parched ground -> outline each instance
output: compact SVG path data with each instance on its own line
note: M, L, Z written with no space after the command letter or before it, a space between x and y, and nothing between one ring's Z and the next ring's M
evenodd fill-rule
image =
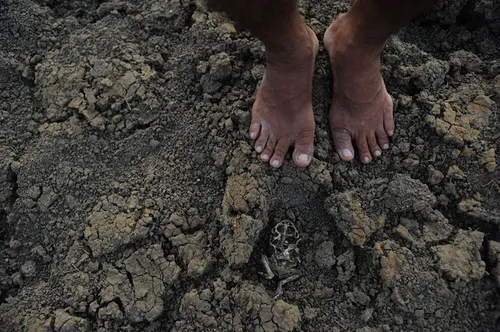
M358 332L407 331L496 331L500 330L500 169L497 165L500 141L500 4L495 0L446 1L433 12L414 21L389 42L383 56L383 75L395 102L396 133L390 151L371 165L340 162L332 147L328 124L332 79L326 52L321 48L314 79L313 103L317 125L315 161L305 170L296 169L289 160L277 172L257 160L247 133L251 104L265 64L262 44L220 14L207 12L201 1L185 0L106 1L100 0L1 0L0 5L0 331L266 331L354 331ZM270 227L284 218L294 221L301 234L302 278L286 286L282 300L272 300L278 282L262 279L259 258L267 249ZM348 9L347 2L303 0L300 7L308 24L321 37L332 18Z

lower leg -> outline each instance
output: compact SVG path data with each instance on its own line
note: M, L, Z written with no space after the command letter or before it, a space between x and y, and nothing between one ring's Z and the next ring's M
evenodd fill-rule
M314 68L314 61L318 48L318 43L315 35L304 23L298 12L296 0L210 0L210 4L217 9L224 11L231 17L241 24L264 43L266 51L267 65L264 77L256 96L255 102L252 109L252 123L250 127L250 137L256 141L255 146L263 161L268 162L274 167L280 167L291 144L295 146L293 157L295 163L302 167L308 166L312 159L314 135L314 120L311 101L312 79Z
M383 46L389 37L396 32L407 23L413 17L424 10L431 7L435 0L355 0L347 15L352 18L351 32L360 40L358 41L375 46Z
M392 100L386 90L380 71L380 54L388 38L406 23L415 15L431 5L435 0L418 1L414 0L356 0L349 11L333 22L325 35L325 46L329 52L334 78L334 93L330 116L330 120L335 147L337 151L343 160L352 160L354 155L352 140L356 141L357 148L362 161L366 163L371 162L372 158L380 156L383 150L389 148L389 136L393 135L394 127L392 111Z

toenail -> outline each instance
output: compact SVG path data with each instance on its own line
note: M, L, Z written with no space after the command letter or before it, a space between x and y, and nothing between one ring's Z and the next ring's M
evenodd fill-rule
M370 162L370 158L368 157L364 157L363 160L364 163L369 163Z
M348 149L342 149L340 152L341 156L345 158L352 158L353 156L352 151Z
M258 153L262 152L262 147L260 146L258 146L255 148Z
M267 154L263 154L261 157L262 160L267 161L269 160L269 155Z
M298 161L305 162L309 162L310 158L307 154L300 154L297 158Z
M384 144L383 147L384 150L387 150L389 148L389 144Z
M280 163L278 160L274 160L271 162L271 166L275 168L279 167Z
M388 135L391 136L395 133L391 130L392 131L388 131Z
M375 157L378 157L382 154L380 150L376 150L374 153Z
M256 137L256 133L255 132L251 132L250 135L251 139L255 139Z

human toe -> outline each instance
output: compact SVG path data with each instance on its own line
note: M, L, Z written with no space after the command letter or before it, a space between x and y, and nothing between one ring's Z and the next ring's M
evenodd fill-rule
M372 156L375 158L380 157L382 154L382 150L379 146L376 138L375 133L371 134L367 137L367 143Z
M354 156L354 149L352 145L352 137L349 131L345 129L333 129L332 132L334 142L334 146L341 159L345 161L349 161L353 160Z
M386 132L385 129L381 129L376 132L376 136L378 144L378 146L382 148L383 150L387 150L389 148L390 144L389 137Z
M250 138L253 140L257 139L257 136L258 138L260 132L261 126L260 122L256 122L251 124L249 130Z
M302 133L299 138L295 139L293 158L295 164L299 167L307 167L311 163L314 150L314 130Z
M393 115L393 107L392 98L391 100L389 95L390 102L388 102L388 107L384 113L383 122L384 120L384 129L385 131L388 136L393 136L395 128L394 120Z
M273 156L271 158L270 164L273 168L277 168L281 166L282 165L290 144L288 140L286 139L280 139L276 145L275 147Z
M276 138L275 140L274 135L271 134L268 139L267 142L267 143L263 151L260 156L262 161L267 162L269 161L271 157L274 153L274 151L276 144Z
M266 146L268 139L270 135L270 131L268 127L264 125L261 125L260 132L258 137L255 143L255 150L259 153L263 152Z
M361 136L357 138L356 137L356 141L359 154L362 162L366 164L370 163L372 160L372 154L369 148L369 146L367 140L365 136Z

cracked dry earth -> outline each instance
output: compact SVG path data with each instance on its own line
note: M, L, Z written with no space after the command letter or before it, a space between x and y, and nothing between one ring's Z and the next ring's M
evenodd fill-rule
M315 160L306 170L294 168L289 159L281 170L273 170L256 159L247 132L254 93L264 70L263 45L222 15L208 12L201 1L185 0L106 1L102 0L1 0L0 5L0 331L100 331L353 331L357 332L414 331L500 331L500 169L497 165L500 140L500 3L494 0L444 1L434 11L415 20L389 42L383 54L383 74L395 102L396 131L390 151L370 165L340 162L332 148L328 122L332 80L326 51L320 50L314 78L313 104L317 124ZM294 222L301 234L301 279L286 285L282 299L272 300L278 281L262 279L260 257L268 252L270 228L285 218ZM348 9L347 1L304 0L299 5L306 21L320 37L333 17Z

